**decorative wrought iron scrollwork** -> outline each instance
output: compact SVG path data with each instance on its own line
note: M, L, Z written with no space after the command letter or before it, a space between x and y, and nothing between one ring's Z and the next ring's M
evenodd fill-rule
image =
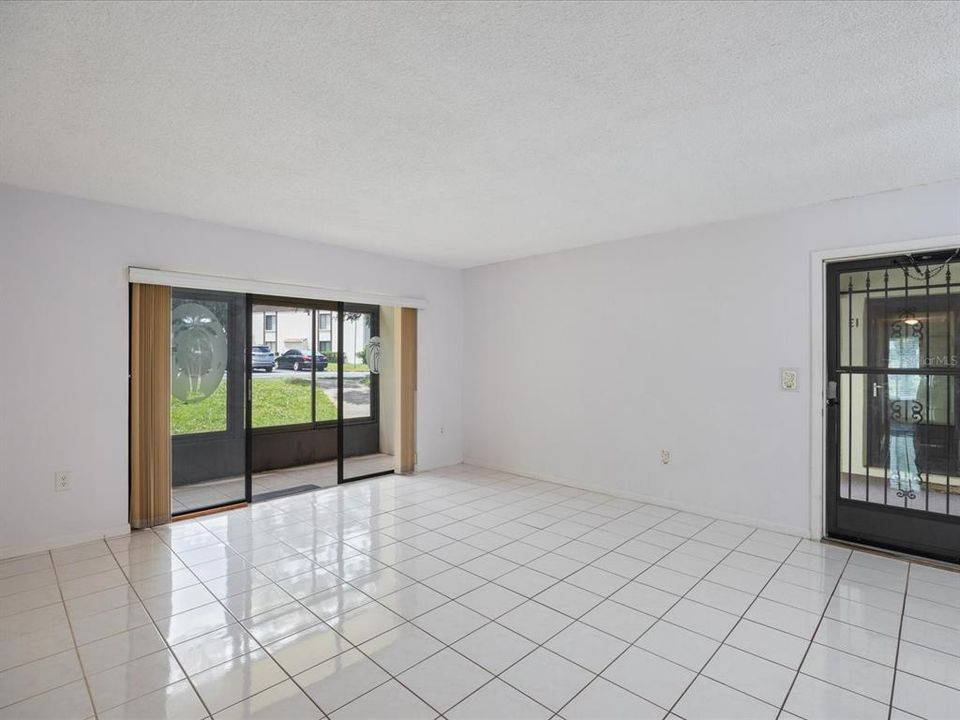
M906 418L904 401L900 400L890 400L890 419L895 422L905 422L922 423L924 420L925 407L921 402L914 400L910 402L910 416L909 420Z
M893 400L890 404L891 419L896 422L901 422L903 419L903 411L902 402L898 400Z
M921 402L917 401L912 401L912 405L911 407L912 413L911 413L913 421L917 423L922 423L924 418L924 406Z
M890 339L902 339L906 337L918 338L922 340L924 336L924 322L917 317L916 309L912 307L904 307L898 315L898 320L891 323L890 330Z

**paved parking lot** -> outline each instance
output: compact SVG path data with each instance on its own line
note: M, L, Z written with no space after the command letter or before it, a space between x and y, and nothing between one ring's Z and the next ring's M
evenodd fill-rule
M310 371L295 371L288 369L280 369L276 368L271 372L260 370L253 371L253 380L270 379L274 379L288 377L295 377L310 378ZM345 371L344 376L345 380L350 379L361 379L368 376L369 372ZM335 371L317 371L318 378L333 380L335 384L337 374Z

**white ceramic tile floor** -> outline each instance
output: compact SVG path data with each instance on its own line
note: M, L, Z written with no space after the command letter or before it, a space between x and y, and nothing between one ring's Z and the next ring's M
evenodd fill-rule
M276 500L124 536L0 562L0 720L133 717L234 719L252 717L361 719L636 718L947 718L960 706L960 573L849 550L597 493L460 465L413 476L387 476Z
M320 488L337 486L337 461L318 463L256 473L252 479L252 492L254 496L274 492L284 492L310 485ZM244 479L240 477L233 477L173 487L172 508L174 513L189 512L214 505L239 502L245 494ZM370 455L346 458L344 464L344 476L349 478L394 470L395 460L393 455L378 453Z

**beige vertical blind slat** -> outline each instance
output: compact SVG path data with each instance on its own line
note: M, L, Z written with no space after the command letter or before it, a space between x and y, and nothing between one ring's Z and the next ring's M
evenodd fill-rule
M131 319L130 471L130 525L134 528L144 528L169 522L171 518L171 451L169 413L171 390L171 292L169 286L133 283L132 288Z
M416 460L416 401L417 379L417 309L403 307L400 311L400 318L398 335L400 344L399 359L399 415L400 425L399 438L399 471L407 473L414 471Z

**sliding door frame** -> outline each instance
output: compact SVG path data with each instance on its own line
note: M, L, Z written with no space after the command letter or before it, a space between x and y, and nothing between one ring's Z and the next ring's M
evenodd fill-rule
M248 294L246 311L249 330L246 349L247 361L248 400L252 399L252 379L253 373L252 362L253 332L252 313L255 305L270 305L311 310L311 344L313 355L318 354L317 343L316 312L322 310L336 312L338 303L298 298L257 295ZM339 420L316 421L316 365L311 362L311 418L309 422L257 428L255 434L280 433L293 430L308 430L323 427L332 427ZM248 417L248 427L252 432L254 429ZM276 325L279 329L279 317ZM280 342L278 333L276 342ZM252 402L248 402L248 406L252 406Z
M244 378L245 386L244 390L245 404L245 483L247 503L251 505L253 501L252 486L253 439L252 426L252 358L253 336L252 311L252 297L248 292L245 296L245 314L247 331L245 341L245 369ZM279 332L277 328L277 337L279 343Z
M368 424L376 424L378 428L383 419L380 410L380 375L370 372L370 418L345 419L343 414L344 374L343 362L338 362L338 416L340 420L338 459L338 484L341 484L393 474L395 469L377 471L347 478L345 472L344 432L346 428ZM380 314L383 306L357 303L338 302L338 339L340 343L338 361L344 358L342 343L343 339L344 315L348 313L371 314L371 336L380 334Z
M244 291L238 280L180 273L169 273L130 267L127 294L128 315L127 340L128 380L132 372L132 311L134 283L158 284L165 279L172 296L185 292L209 299L221 299L229 304L236 303L236 312L231 311L231 320L228 329L232 337L240 337L245 346L235 354L242 370L225 379L229 384L242 378L243 389L237 394L244 402L242 410L232 407L228 388L226 427L223 431L195 433L199 440L211 440L237 432L243 439L244 497L226 503L195 508L173 515L172 520L186 519L198 515L240 507L253 502L254 439L257 434L337 426L337 484L394 474L397 468L344 478L344 428L367 424L378 424L384 421L379 404L380 396L380 378L371 372L370 417L345 419L343 411L344 367L343 333L345 312L370 313L378 325L371 327L371 335L379 333L380 315L384 307L400 309L413 308L414 313L427 305L419 298L397 298L355 294L357 300L377 299L386 304L328 300L300 296L268 295ZM311 367L311 422L270 428L253 428L253 370L251 358L254 331L252 317L254 303L310 308L312 351L318 353L317 310L337 312L337 420L316 422L316 366ZM128 502L133 478L132 458L128 456ZM132 417L128 411L127 435L128 445L132 442ZM256 288L267 290L284 285L261 283ZM176 436L169 434L171 454ZM240 322L246 323L245 332L237 332ZM236 423L242 417L243 428L237 428ZM132 391L128 384L128 401ZM242 317L232 318L242 312Z
M192 443L211 442L221 438L226 441L233 437L244 439L244 497L225 503L192 508L179 513L171 513L173 520L184 519L216 511L230 509L251 502L251 484L248 461L249 447L248 438L249 405L246 401L247 386L246 377L249 367L248 341L250 334L249 325L244 332L239 332L241 327L248 324L246 294L222 290L173 286L171 290L171 305L178 294L189 294L190 298L225 303L228 308L227 330L228 336L228 355L227 376L221 381L226 383L227 404L224 430L208 431L181 436L169 435L172 459L175 445L188 446ZM238 398L243 398L244 407L238 409L234 401ZM239 349L229 348L232 342L243 343ZM243 370L238 373L235 367L238 363ZM241 383L239 390L235 389L235 383ZM171 494L173 491L173 480L171 476ZM237 423L242 423L244 427L238 428ZM171 472L174 464L171 460Z
M378 425L382 420L379 405L379 378L371 373L370 402L370 417L346 419L344 415L344 361L343 334L345 313L369 313L376 323L375 328L379 329L379 314L382 306L366 304L253 294L246 294L247 341L245 362L246 402L246 475L249 502L252 501L252 479L254 472L254 444L256 436L336 428L337 485L345 483L393 473L393 469L345 478L345 450L344 435L348 428L367 425ZM337 360L337 418L333 420L316 421L317 370L314 362L311 366L311 422L259 428L253 427L253 370L251 358L253 343L253 308L257 305L283 306L311 310L311 350L315 355L319 353L317 334L317 311L336 312L337 346L332 348ZM280 334L277 338L279 352Z

